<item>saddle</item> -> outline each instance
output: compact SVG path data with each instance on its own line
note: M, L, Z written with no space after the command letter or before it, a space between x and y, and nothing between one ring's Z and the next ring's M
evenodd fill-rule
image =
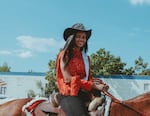
M59 107L60 101L59 103L58 94L60 93L52 93L49 97L49 101L51 102L54 107Z
M36 98L32 100L26 104L22 107L22 111L26 113L27 114L32 114L30 115L35 116L34 111L35 108L41 103L45 101L47 101L47 99L45 98Z
M35 108L41 103L47 101L49 101L51 106L54 108L59 108L60 110L61 111L62 111L61 106L60 108L59 103L60 103L58 97L58 93L54 93L50 95L48 99L44 98L45 99L41 98L35 99L31 101L30 102L23 106L22 111L23 111L27 114L29 113L33 116L35 116L34 111ZM102 104L94 108L96 109L89 111L90 116L104 116L105 112L105 107L107 103L105 99ZM54 112L48 112L47 110L47 113L56 113ZM45 107L41 108L44 109L44 108Z
M31 114L29 115L35 116L34 110L35 110L38 105L44 102L49 103L49 104L51 107L52 112L48 111L46 111L48 110L44 108L46 107L41 107L43 112L48 113L53 113L51 114L55 113L53 114L58 113L60 113L56 111L53 109L59 108L59 104L57 96L58 93L54 93L50 95L48 99L46 98L38 97L40 98L35 98L26 104L22 107L22 111L26 113L27 114ZM60 112L62 112L61 109Z
M102 97L95 97L95 99L93 99L91 103L87 106L88 108L88 109L90 116L104 116L105 112L105 107L107 104L107 103L106 99L104 95L100 96ZM54 93L50 95L49 98L50 102L52 103L54 107L61 107L59 106L60 100L59 102L58 95L60 93Z

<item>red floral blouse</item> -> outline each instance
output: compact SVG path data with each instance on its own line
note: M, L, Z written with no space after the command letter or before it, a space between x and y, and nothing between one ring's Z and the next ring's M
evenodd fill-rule
M84 66L85 68L84 61L82 56L82 52L78 50L75 50L74 48L73 52L74 56L73 57L70 61L68 65L69 66L69 70L72 77L72 79L70 83L69 84L64 82L64 78L61 71L60 64L60 60L62 56L64 53L64 51L61 51L58 56L56 63L56 78L59 91L62 95L69 96L67 95L73 96L77 96L80 89L85 89L83 90L89 91L91 90L93 85L92 78L90 71L90 67L89 70L88 80L85 80L82 78L86 77L86 72Z

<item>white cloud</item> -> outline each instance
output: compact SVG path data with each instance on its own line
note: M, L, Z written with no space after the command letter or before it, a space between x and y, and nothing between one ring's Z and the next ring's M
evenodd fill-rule
M26 49L38 52L45 52L53 50L59 49L63 46L64 42L63 41L59 41L55 39L51 38L40 38L29 36L20 36L16 38L24 49Z
M146 4L150 5L150 0L129 0L131 4L135 5L139 5L140 4L141 5Z
M0 53L2 55L13 55L18 56L22 58L28 58L33 56L31 52L30 51L18 50L1 50Z
M0 53L0 54L5 55L9 55L13 53L10 51L5 50L1 50Z
M59 41L55 39L51 38L40 38L29 36L20 36L16 38L18 42L21 47L22 48L19 48L15 50L0 50L0 55L10 55L17 56L23 58L29 58L33 56L33 54L40 52L40 53L43 52L47 52L54 53L59 51L61 49L64 44L63 38L60 42L60 39Z
M17 55L22 58L27 58L32 57L32 53L29 51L24 51L22 52L21 52Z

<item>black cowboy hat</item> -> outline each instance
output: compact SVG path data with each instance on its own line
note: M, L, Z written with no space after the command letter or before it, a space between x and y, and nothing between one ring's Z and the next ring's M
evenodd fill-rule
M89 39L91 35L91 31L93 30L89 29L91 30L86 30L83 24L79 23L75 24L71 27L65 29L63 36L65 41L66 41L69 36L77 32L78 31L82 31L86 33L86 38Z

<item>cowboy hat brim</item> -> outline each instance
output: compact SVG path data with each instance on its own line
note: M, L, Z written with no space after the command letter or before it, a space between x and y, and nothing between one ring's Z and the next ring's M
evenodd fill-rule
M91 35L91 31L93 30L83 30L70 28L69 28L65 29L63 36L65 41L66 41L69 36L79 31L85 32L86 34L86 38L89 39Z

